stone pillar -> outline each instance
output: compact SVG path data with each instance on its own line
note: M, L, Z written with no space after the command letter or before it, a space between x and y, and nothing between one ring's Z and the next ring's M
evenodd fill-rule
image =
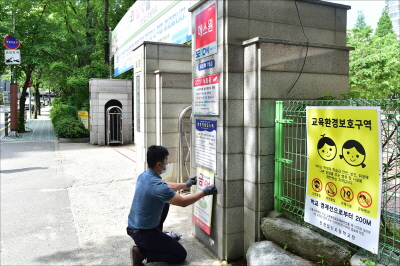
M196 237L207 247L221 259L234 260L243 257L250 244L263 238L260 228L261 217L273 209L274 152L275 144L274 133L275 101L294 98L309 99L320 97L327 93L337 94L348 92L348 48L346 48L346 11L351 7L322 1L278 1L272 0L256 1L202 0L188 10L192 13L192 34L193 38L192 59L193 78L216 74L220 74L219 93L219 116L197 116L193 118L213 120L217 120L217 167L214 180L220 193L214 199L211 229L212 234L208 235L198 227L194 226ZM196 16L214 2L217 6L217 53L196 60ZM198 64L215 59L215 67L204 70L198 70ZM192 173L196 172L196 147L192 145ZM306 66L302 67L307 52Z
M147 148L151 145L162 145L168 148L170 153L170 164L169 171L162 177L172 180L176 180L177 174L178 126L178 118L182 110L186 107L191 104L191 58L190 53L191 49L190 45L172 44L145 41L134 50L133 56L135 61L134 76L134 137L137 159L136 157L137 174L141 173L147 169L146 156Z
M105 79L93 78L89 80L90 100L90 143L97 145L107 145L106 136L105 107L108 102L114 100L119 102L122 106L123 130L123 143L126 144L132 143L132 80L112 79Z

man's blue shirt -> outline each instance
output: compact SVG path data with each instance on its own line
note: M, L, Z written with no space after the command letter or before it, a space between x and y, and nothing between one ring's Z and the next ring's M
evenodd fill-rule
M134 229L151 229L158 226L161 218L163 208L166 202L167 202L175 196L176 192L171 189L156 172L150 169L148 169L139 176L136 185L136 189L128 219L128 227Z

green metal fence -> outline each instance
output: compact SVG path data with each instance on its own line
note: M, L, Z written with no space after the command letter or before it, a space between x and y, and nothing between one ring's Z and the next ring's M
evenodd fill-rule
M285 213L291 219L313 229L335 241L343 244L355 252L360 252L370 257L371 261L375 261L385 265L400 265L400 143L400 100L316 100L294 101L277 101L276 107L275 189L275 210ZM382 177L382 195L381 224L378 257L373 254L327 232L304 222L304 212L306 188L307 165L306 106L380 106L381 110L382 155Z

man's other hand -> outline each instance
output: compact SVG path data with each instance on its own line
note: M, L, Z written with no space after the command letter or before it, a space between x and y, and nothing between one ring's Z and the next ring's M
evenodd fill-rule
M196 176L194 177L189 178L187 182L186 183L187 187L190 188L191 186L196 184L197 182L197 178Z
M211 185L203 189L203 193L204 192L206 196L216 194L218 193L217 188L216 189L215 185Z

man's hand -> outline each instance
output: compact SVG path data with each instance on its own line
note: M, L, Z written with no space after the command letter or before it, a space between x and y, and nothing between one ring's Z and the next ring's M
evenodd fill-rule
M215 185L211 185L203 189L203 193L204 192L206 196L216 194L218 193L217 188L216 189Z
M196 178L198 177L191 177L191 179L190 177L186 183L187 187L190 188L193 184L194 186L197 182L197 179Z

